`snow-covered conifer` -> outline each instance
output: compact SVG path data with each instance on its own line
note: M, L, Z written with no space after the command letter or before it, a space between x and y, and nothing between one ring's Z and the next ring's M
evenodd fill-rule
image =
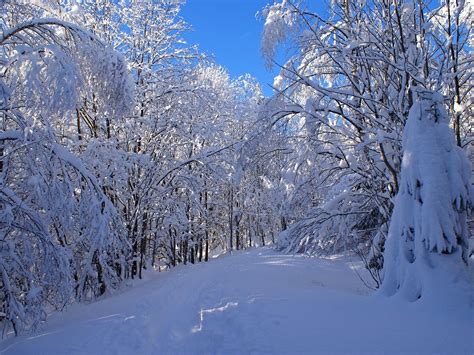
M426 297L435 297L451 291L466 282L468 259L468 245L467 216L472 206L469 163L462 149L457 146L441 94L423 89L414 89L415 102L411 109L404 131L400 189L395 199L395 204L387 239L385 253L384 278L381 291L389 295L398 293L410 301Z

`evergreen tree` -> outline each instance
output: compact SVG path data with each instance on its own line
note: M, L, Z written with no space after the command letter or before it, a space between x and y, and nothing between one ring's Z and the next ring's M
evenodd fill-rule
M403 156L400 189L395 199L395 205L387 238L384 271L385 275L381 291L388 295L399 293L406 299L413 301L421 297L427 297L453 290L451 283L465 281L467 276L468 248L467 215L471 208L470 177L469 163L462 149L457 146L453 132L449 125L449 118L444 107L443 96L437 93L422 89L414 90L415 102L410 111L403 138Z

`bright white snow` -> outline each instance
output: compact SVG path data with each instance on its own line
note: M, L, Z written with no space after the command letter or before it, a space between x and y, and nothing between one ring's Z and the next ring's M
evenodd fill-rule
M466 307L436 308L421 302L409 303L370 294L353 270L360 265L341 258L332 260L283 255L266 248L237 253L193 266L182 266L166 273L155 274L122 293L88 305L75 305L65 312L52 315L46 326L34 335L11 338L0 342L0 354L145 354L216 353L223 354L242 353L295 354L300 353L323 354L341 353L354 354L408 353L427 354L472 354L474 350L473 337L473 310Z

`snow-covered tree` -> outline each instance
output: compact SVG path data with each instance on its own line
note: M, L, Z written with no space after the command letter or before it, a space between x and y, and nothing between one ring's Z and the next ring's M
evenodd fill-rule
M2 293L0 305L7 321L11 323L15 331L38 325L43 318L46 303L61 308L73 298L89 299L117 287L122 276L117 267L128 252L128 246L117 211L105 194L95 176L70 149L69 127L74 126L76 110L83 98L94 91L99 101L101 110L116 118L122 115L129 105L130 89L126 67L121 57L88 31L74 24L51 18L28 18L30 11L25 11L26 18L16 18L2 25L3 32L0 41L2 98L0 109L2 132L1 137L1 164L0 168L1 218L0 256ZM21 3L6 3L7 10L22 10ZM99 81L105 85L91 89Z
M462 282L467 282L468 264L468 241L467 216L472 207L471 184L470 180L471 174L469 163L463 150L457 146L453 132L449 125L449 120L442 95L423 89L415 89L415 102L411 109L404 131L400 189L395 199L395 205L389 228L385 252L384 276L382 291L390 296L398 292L405 298L411 301L421 298L435 298L464 286Z
M377 0L365 1L332 1L328 9L328 15L323 17L311 9L311 3L287 0L276 3L264 9L265 27L262 40L262 50L269 63L273 63L276 47L283 44L291 55L286 62L280 65L280 73L275 79L275 104L269 117L277 117L279 121L294 122L285 133L294 140L296 157L288 160L289 168L294 161L311 162L313 168L292 170L299 173L295 191L303 189L303 193L292 195L296 204L304 207L289 219L290 230L281 235L280 247L303 252L323 252L348 249L364 252L368 266L379 270L383 263L384 242L393 207L392 199L399 190L403 128L414 100L411 88L417 86L440 92L447 97L450 121L456 132L458 144L466 147L472 135L466 127L469 115L468 93L472 91L472 58L469 54L469 41L473 30L459 19L469 17L473 7L462 2L455 6L450 2L442 2L436 8L423 1L400 1L395 3Z

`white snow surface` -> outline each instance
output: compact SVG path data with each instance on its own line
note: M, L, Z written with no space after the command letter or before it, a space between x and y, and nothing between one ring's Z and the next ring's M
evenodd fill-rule
M87 305L75 304L65 312L53 314L44 327L34 334L3 340L0 344L0 354L247 354L474 354L474 314L472 306L439 307L419 301L411 303L374 294L361 283L354 269L363 274L360 263L347 257L324 259L281 254L269 248L259 248L220 257L207 263L178 267L166 273L148 273L147 278L121 293Z

